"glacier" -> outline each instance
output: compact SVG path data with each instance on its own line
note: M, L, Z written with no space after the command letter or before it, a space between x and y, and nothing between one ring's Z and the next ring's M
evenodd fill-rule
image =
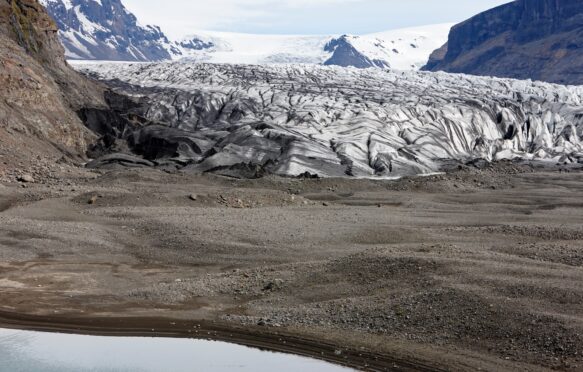
M404 70L418 70L425 65L431 53L447 41L448 34L453 24L438 24L399 29L364 35L270 35L204 31L199 31L184 38L176 44L180 51L174 59L185 58L195 62L245 64L290 64L297 63L369 67L394 68Z
M477 159L492 161L517 158L553 162L583 163L583 87L554 85L540 82L429 72L347 68L311 65L247 65L165 62L161 63L75 63L78 70L109 85L114 93L109 100L112 113L85 112L82 117L93 129L111 126L111 114L116 116L115 140L127 144L110 149L108 155L93 164L102 165L116 161L123 163L139 155L141 164L164 167L172 166L187 171L247 175L274 174L286 176L315 175L322 177L398 177L439 172L447 162L467 162ZM128 149L125 155L110 154L121 149Z
M197 31L176 40L170 40L158 26L140 24L138 18L126 8L120 0L40 0L59 27L59 35L68 60L135 61L148 62L185 59L196 62L247 64L282 64L305 63L346 66L409 69L420 69L427 61L431 53L446 42L452 24L440 24L393 30L369 35L284 35L250 34L209 31Z

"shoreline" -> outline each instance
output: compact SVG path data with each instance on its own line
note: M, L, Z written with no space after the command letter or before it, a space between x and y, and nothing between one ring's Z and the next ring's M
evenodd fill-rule
M342 366L364 371L415 371L438 372L447 370L419 361L406 360L396 357L343 347L324 342L296 336L283 332L260 331L243 327L235 327L209 321L190 321L167 318L145 317L141 318L129 317L102 317L88 318L37 316L0 311L0 328L27 331L70 334L90 336L171 338L186 338L225 342L267 351L289 354L320 360Z

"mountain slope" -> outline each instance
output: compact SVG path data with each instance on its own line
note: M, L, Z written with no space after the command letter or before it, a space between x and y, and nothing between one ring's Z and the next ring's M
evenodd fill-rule
M72 59L107 60L146 61L157 61L170 59L175 52L174 47L160 29L154 26L141 26L135 16L124 7L120 0L40 0L58 24L61 39L66 50L67 58Z
M0 0L0 160L0 179L5 168L19 164L38 164L37 155L43 158L58 158L64 154L83 155L87 142L94 137L84 126L74 111L81 107L104 105L99 88L74 71L66 64L62 47L58 39L56 25L36 0Z
M564 84L583 84L583 8L583 2L576 0L518 0L511 3L489 10L453 27L447 45L434 53L425 69L433 71L441 71L539 80Z

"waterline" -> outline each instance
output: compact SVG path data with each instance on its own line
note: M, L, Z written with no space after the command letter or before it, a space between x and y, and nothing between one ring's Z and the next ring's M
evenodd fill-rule
M97 372L152 372L231 371L278 372L307 371L330 372L351 371L349 369L314 359L287 354L270 352L224 342L190 339L131 337L90 336L0 329L0 372L15 372L74 372L86 371Z

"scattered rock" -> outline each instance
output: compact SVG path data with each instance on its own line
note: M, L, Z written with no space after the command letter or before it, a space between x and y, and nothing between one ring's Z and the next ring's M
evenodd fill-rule
M35 182L34 178L30 175L29 174L25 174L18 177L18 181L20 182L29 183L33 183Z
M297 176L297 178L302 179L318 179L320 178L318 174L313 174L307 171Z
M197 201L198 200L198 196L195 194L191 194L189 197L189 199L193 201Z
M99 196L95 195L93 196L88 200L88 204L92 205L96 203L98 199L98 197Z
M284 283L285 282L281 279L275 279L275 280L266 284L263 289L265 291L272 291L276 290L281 289Z

